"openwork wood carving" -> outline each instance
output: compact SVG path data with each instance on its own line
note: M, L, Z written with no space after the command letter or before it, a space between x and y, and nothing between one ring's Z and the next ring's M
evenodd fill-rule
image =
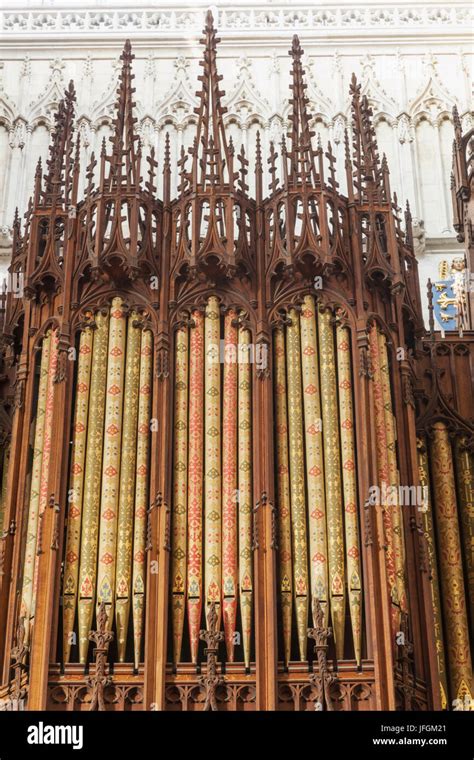
M401 207L391 188L388 161L379 153L369 99L354 75L350 81L351 131L339 117L337 131L343 166L331 144L323 145L312 129L303 50L298 35L290 41L289 131L281 142L267 144L267 135L257 134L252 148L232 144L225 95L218 69L218 37L211 12L206 14L193 137L174 159L168 136L157 152L138 136L132 46L127 40L121 56L110 139L81 166L88 139L82 118L77 122L74 84L70 82L56 113L47 166L38 165L24 222L15 214L11 274L24 284L24 298L0 292L0 517L3 527L0 560L0 643L5 673L13 668L13 684L0 687L35 709L52 708L107 709L315 709L438 708L473 696L469 633L474 617L471 530L473 454L472 386L469 382L474 347L471 294L466 300L462 334L439 338L434 329L432 285L429 294L429 336L424 328L410 207ZM455 225L472 271L472 131L464 136L456 113L453 188ZM416 491L425 484L423 504L403 503L403 488ZM388 486L397 492L391 504L371 494ZM86 677L90 641L94 643L92 676ZM308 637L314 641L314 672L308 654ZM47 673L43 653L54 653ZM95 609L98 630L90 631ZM347 193L339 184L344 171Z

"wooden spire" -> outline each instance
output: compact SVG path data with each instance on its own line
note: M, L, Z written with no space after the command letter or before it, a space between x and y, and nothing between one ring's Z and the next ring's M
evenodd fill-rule
M109 138L112 144L112 155L108 159L110 166L108 181L108 189L112 190L123 185L128 187L138 185L140 180L139 174L140 154L138 143L139 138L135 131L136 119L133 114L133 110L136 104L133 98L136 89L132 85L134 75L131 68L134 57L132 53L130 40L127 40L121 55L122 65L117 92L116 113L114 121L114 134Z
M203 188L208 187L220 187L228 183L233 187L235 175L229 176L230 158L230 152L225 132L223 117L227 110L222 104L221 100L225 93L219 86L222 76L218 74L216 60L216 48L220 40L216 35L212 12L208 11L206 17L206 23L201 41L204 46L204 59L199 63L203 68L203 72L198 78L202 85L202 89L196 93L199 98L199 106L195 107L195 112L198 116L196 139L189 151L193 158L193 165L194 181Z
M356 194L361 202L371 202L375 203L387 201L382 169L380 162L376 137L372 121L372 111L366 96L361 96L361 86L358 82L354 73L351 78L350 91L352 99L353 162L354 166L353 178Z
M49 149L49 156L47 162L47 170L44 178L45 184L41 205L54 206L63 201L67 202L69 197L72 177L73 153L73 131L74 105L76 98L74 84L71 79L55 115L55 122L52 140Z
M291 49L288 54L292 57L292 69L291 74L292 80L290 87L292 94L290 101L292 110L290 114L291 128L287 135L290 141L290 148L288 155L290 166L288 178L289 183L294 185L301 184L316 184L318 180L314 159L315 155L311 141L315 134L310 128L309 124L312 117L307 109L308 99L305 94L306 86L304 79L304 71L301 60L303 53L298 36L294 35Z

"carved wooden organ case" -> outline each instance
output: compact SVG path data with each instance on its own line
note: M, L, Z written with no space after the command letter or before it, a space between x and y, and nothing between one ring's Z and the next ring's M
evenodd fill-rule
M113 135L87 168L85 190L79 198L79 139L74 129L74 90L72 82L59 108L46 170L38 164L34 192L22 226L16 217L11 277L23 285L23 299L11 287L3 296L1 431L3 452L0 606L3 661L2 692L26 700L29 709L291 710L427 709L470 692L468 625L462 561L457 557L452 577L459 591L458 608L449 609L443 541L447 530L456 552L467 538L457 523L456 510L470 495L458 485L472 467L472 429L447 395L444 413L425 382L443 383L433 347L425 338L408 206L402 228L397 200L391 194L387 162L379 159L369 104L352 77L352 132L345 135L346 196L339 191L331 145L314 147L298 37L293 39L289 138L264 157L257 137L255 165L227 139L212 17L207 15L195 141L172 168L168 142L162 155L144 158L135 127L131 44L124 47ZM373 486L421 485L430 479L430 509L372 498ZM179 172L177 196L171 199L171 171ZM163 199L157 198L156 172L163 171ZM441 590L438 586L436 544L441 545ZM248 172L254 172L255 198L248 195ZM263 187L263 161L268 161L269 189ZM451 492L439 480L447 468Z

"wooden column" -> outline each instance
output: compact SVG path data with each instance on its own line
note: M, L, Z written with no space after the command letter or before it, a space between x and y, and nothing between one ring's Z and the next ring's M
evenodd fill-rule
M388 597L382 517L380 509L369 503L369 488L378 483L376 451L376 438L374 412L373 383L369 355L368 324L365 297L368 301L359 232L360 225L354 196L352 170L348 147L348 138L346 133L346 171L348 184L349 202L348 212L351 244L354 261L354 287L357 294L355 308L356 316L355 327L352 331L352 341L354 381L354 409L357 428L356 434L359 506L359 515L361 527L361 543L363 562L363 592L365 603L365 637L368 655L374 661L375 683L375 703L378 710L394 709L395 704L394 691L392 643L390 620L390 601Z
M277 634L276 565L277 533L273 467L273 409L271 373L269 368L266 370L254 372L253 392L254 406L253 454L254 462L254 546L255 590L255 632L257 695L256 710L275 710L277 702L277 661L278 657Z
M256 347L255 356L265 357L259 368L254 365L252 374L253 424L254 561L254 597L255 641L256 663L257 710L275 710L277 703L277 667L278 653L277 630L276 559L277 542L276 505L275 501L273 398L272 380L273 376L271 332L268 317L268 309L270 304L269 285L265 271L264 216L262 201L262 170L258 143L256 178L257 220L256 260L257 266L257 284L259 296L257 311L257 326L253 337Z
M158 422L158 432L152 435L151 458L151 480L153 489L151 495L156 494L151 516L151 548L149 554L147 597L145 667L144 709L164 710L165 701L165 674L167 654L168 603L170 543L170 509L172 490L172 455L173 382L174 368L171 359L173 348L169 330L169 266L171 223L169 150L165 156L164 179L163 238L161 256L159 315L158 332L156 342L156 376L153 383L154 392L152 405L153 415Z
M17 587L20 570L22 525L24 517L28 518L27 509L28 500L27 487L27 475L29 460L29 437L33 405L35 400L33 392L34 384L33 378L35 365L34 354L31 350L32 338L28 336L31 313L31 301L25 301L25 325L23 335L23 350L19 360L16 380L15 399L15 409L12 426L10 460L10 486L7 493L4 518L4 526L8 526L8 534L2 539L5 543L2 572L0 576L0 644L4 653L2 669L2 683L9 681L10 660L10 650L12 646L16 622L17 598Z

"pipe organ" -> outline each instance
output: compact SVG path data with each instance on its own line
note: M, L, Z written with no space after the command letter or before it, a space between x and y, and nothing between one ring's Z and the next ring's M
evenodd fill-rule
M63 588L63 654L65 663L71 661L71 644L77 638L78 660L86 663L89 646L88 634L91 628L95 605L105 602L110 626L115 617L118 661L125 661L130 614L132 609L133 629L133 661L138 668L142 647L143 621L143 599L145 591L145 519L148 501L148 489L152 345L150 331L143 328L139 313L133 310L127 316L121 298L114 298L109 309L90 316L84 324L79 341L72 450L68 496L68 509Z
M315 595L321 604L326 622L331 615L337 656L342 659L344 652L346 609L348 605L351 628L351 652L358 664L361 660L361 641L362 587L355 465L355 437L352 393L353 388L349 329L329 309L318 312L314 296L307 295L299 309L291 308L275 335L276 467L279 499L281 503L281 541L285 548L279 555L280 586L285 662L290 661L292 617L291 610L294 605L295 612L299 660L306 661L310 602Z
M131 43L124 46L112 138L83 168L72 82L58 108L47 165L39 163L24 223L15 215L12 272L23 280L24 298L1 292L0 458L0 632L3 696L15 696L20 680L27 709L188 710L387 710L470 709L472 704L473 563L473 391L467 380L474 350L474 332L442 336L424 329L409 207L402 212L391 191L388 161L379 157L369 104L354 76L350 82L351 120L344 138L344 166L337 166L331 145L316 144L305 89L303 52L296 35L291 46L291 91L287 139L264 155L259 134L253 163L228 137L225 98L218 73L216 29L207 14L195 138L172 166L168 140L160 156L139 143L136 133ZM454 191L457 221L469 182L468 140L457 132ZM21 681L11 650L24 652ZM348 194L340 193L336 175L345 171ZM164 173L162 198L156 192L157 171ZM255 198L248 194L248 172L254 172ZM268 161L270 186L264 187L263 161ZM177 196L171 197L171 174L177 174Z
M172 594L173 663L183 662L183 621L187 619L190 660L197 663L202 611L214 602L224 630L226 659L233 663L235 646L239 641L246 667L250 667L253 610L252 527L251 392L250 333L243 325L244 316L231 308L221 317L218 298L210 296L202 311L195 311L177 331L175 350L176 383L175 394L172 530L171 586ZM240 631L236 628L239 615Z
M472 598L465 591L461 547L463 539L472 535L472 517L465 499L472 499L472 455L464 449L465 442L460 438L452 445L448 428L445 423L439 421L433 424L429 443L426 438L418 440L420 473L426 490L426 528L430 563L433 575L433 602L436 624L435 628L439 666L441 694L445 707L449 691L453 695L457 705L464 705L470 694L472 666L470 643L469 614L472 622ZM459 525L458 514L463 515L463 524ZM444 620L444 638L441 627L440 620ZM446 673L446 662L448 666L449 680ZM468 577L468 589L472 593ZM466 551L467 567L469 555Z

